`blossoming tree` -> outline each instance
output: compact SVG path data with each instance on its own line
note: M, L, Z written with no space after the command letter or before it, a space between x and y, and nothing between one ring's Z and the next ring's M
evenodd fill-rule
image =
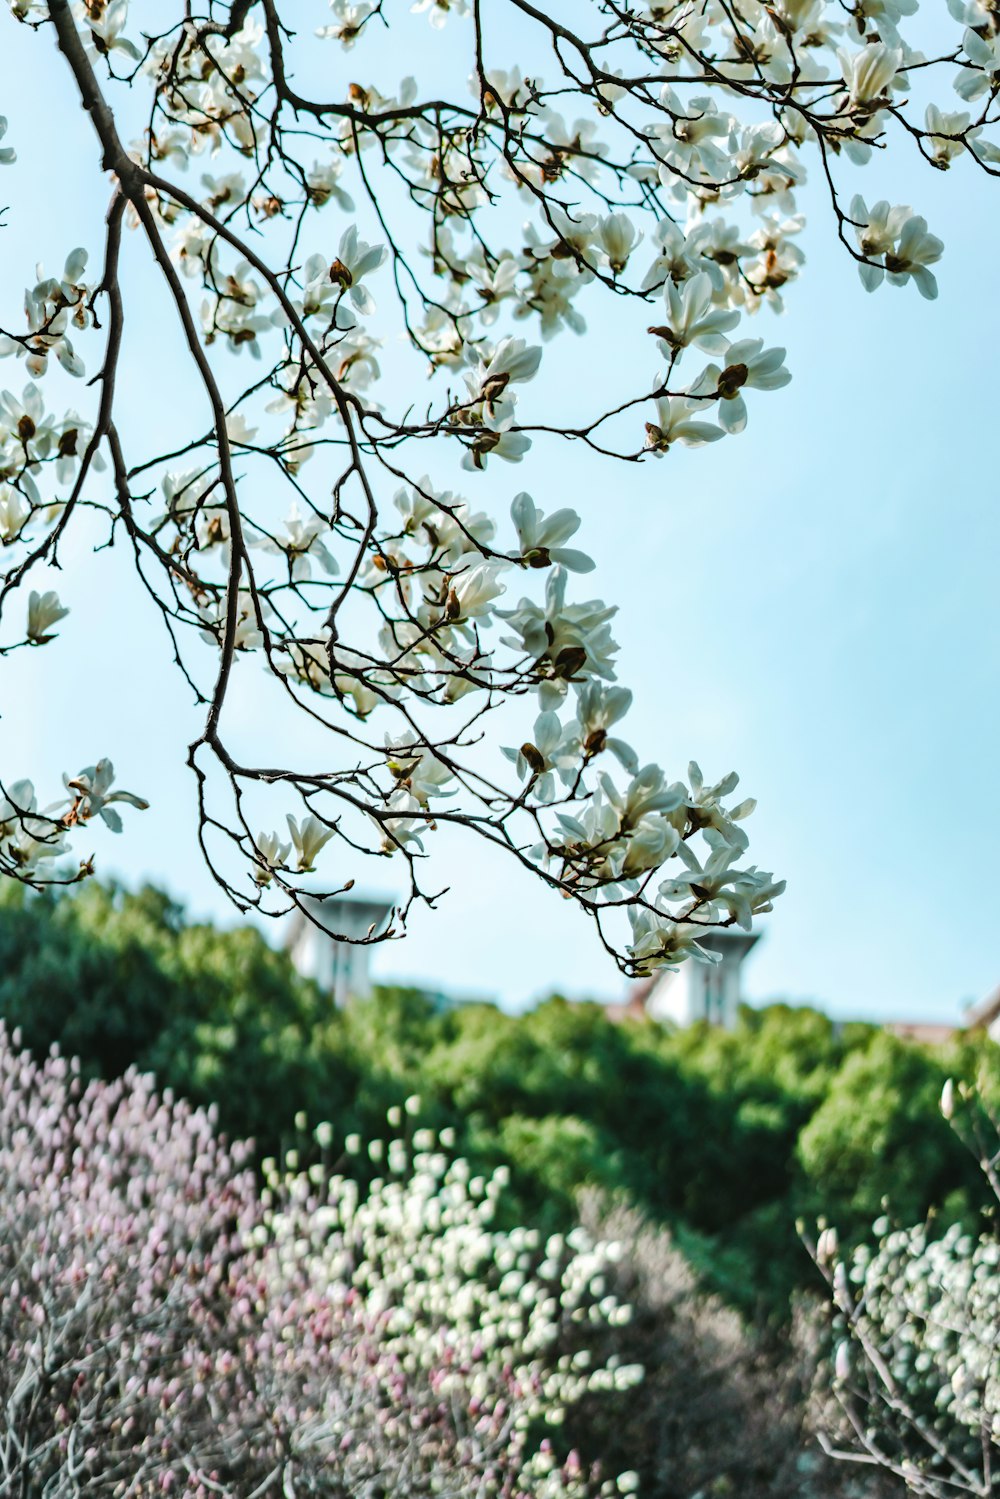
M614 608L575 592L593 561L573 545L581 518L558 502L517 491L502 517L478 509L477 485L563 439L628 465L740 434L755 404L789 381L781 350L752 335L751 317L764 302L776 307L801 267L795 194L811 161L828 191L842 245L870 290L887 280L932 298L942 245L911 208L847 196L842 174L891 143L944 170L962 152L994 176L1000 151L987 137L1000 80L1000 24L986 0L949 0L956 31L941 55L924 57L903 36L917 0L713 0L535 6L528 0L417 0L332 0L329 8L247 0L128 12L126 0L11 0L12 19L59 53L95 133L95 192L108 192L104 245L70 250L62 273L27 290L26 326L4 313L2 352L23 362L29 383L0 407L3 650L45 647L72 624L46 570L84 509L124 536L204 719L188 756L197 786L201 844L216 881L240 907L285 911L317 865L329 893L348 887L367 855L394 856L408 875L394 930L417 898L434 829L452 823L496 846L594 916L607 949L633 974L695 954L705 925L750 924L782 887L746 860L748 800L733 801L736 777L672 779L617 734L632 694L615 680ZM116 380L130 316L121 262L140 247L158 279L164 317L178 329L203 410L196 429L156 450L119 420ZM90 866L62 864L76 830L98 816L117 831L120 805L145 802L113 787L109 760L66 779L67 800L41 808L30 780L5 781L0 809L0 869L26 881L79 878ZM545 394L545 341L585 331L582 309L601 297L648 335L648 356L607 403L593 406L589 383ZM277 684L289 715L327 733L320 765L272 764L235 751L226 716L234 679L250 661ZM399 56L425 21L448 32L463 65L447 88L399 76ZM399 393L379 349L394 330L393 346L428 370L428 384ZM50 406L54 367L89 380L84 415ZM440 477L459 457L467 494L446 489ZM944 103L918 108L909 96L940 83ZM23 124L13 121L2 161L12 163Z

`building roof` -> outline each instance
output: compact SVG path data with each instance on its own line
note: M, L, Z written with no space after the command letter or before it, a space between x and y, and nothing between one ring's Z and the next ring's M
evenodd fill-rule
M942 1045L958 1033L960 1028L950 1024L919 1021L888 1021L883 1024L883 1029L901 1039L924 1045Z
M988 1028L1000 1015L1000 986L997 986L987 998L967 1012L966 1021L966 1029L973 1029Z
M356 940L365 938L369 930L380 934L386 927L395 907L392 898L374 895L335 895L322 900L307 893L300 897L303 909L295 910L289 920L287 931L287 941L290 946L308 926L315 924L322 928L335 940L340 936Z
M661 968L644 978L635 981L628 989L624 1003L607 1007L610 1018L617 1019L645 1014L649 999L657 986L674 978L678 970ZM741 961L760 938L760 932L749 933L729 927L707 927L704 935L697 940L707 949L724 955L729 954Z

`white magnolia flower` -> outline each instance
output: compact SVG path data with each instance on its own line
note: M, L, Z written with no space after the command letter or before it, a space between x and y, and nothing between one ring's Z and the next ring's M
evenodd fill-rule
M870 107L888 99L893 81L903 62L903 49L889 47L881 42L865 46L855 53L838 52L850 107Z
M277 537L262 537L254 540L253 545L267 552L284 555L287 559L291 579L296 582L312 577L310 559L317 560L327 574L334 575L338 572L338 564L320 538L329 531L328 523L316 515L302 518L297 502L293 501L284 525L284 534Z
M515 497L511 507L511 515L515 525L521 550L520 561L529 567L542 569L555 563L575 572L585 573L594 570L594 561L584 553L561 545L578 531L581 523L580 518L574 510L566 508L556 511L546 517L527 493L522 492Z
M540 803L552 801L555 791L554 772L559 772L567 782L572 776L575 757L572 744L567 755L565 730L556 713L550 710L539 714L535 721L531 739L517 748L504 746L501 750L505 757L514 763L519 778L530 783L533 798Z
M412 843L422 850L421 832L427 825L420 803L412 793L403 787L399 787L389 796L387 808L390 815L375 820L381 836L381 852L390 855Z
M29 595L27 639L35 645L43 644L54 638L51 632L52 626L68 615L70 609L61 605L57 593L52 589L43 594L33 591Z
M4 545L9 545L18 539L31 513L31 508L21 492L0 485L0 539Z
M531 439L524 433L507 429L500 431L486 429L476 436L471 445L467 447L462 459L461 467L472 472L485 470L489 457L496 457L512 463L520 461L531 446Z
M765 349L762 340L741 340L730 345L725 356L727 363L721 371L714 365L707 366L695 388L696 393L708 394L712 387L719 398L719 421L725 432L736 433L746 427L747 413L742 391L747 388L770 390L781 388L790 382L791 374L783 365L785 350L781 348Z
M669 218L658 222L652 238L659 251L641 285L641 290L645 291L658 288L668 279L680 282L693 273L693 259L687 254L687 239L682 229Z
M468 378L469 391L475 399L482 399L488 407L497 403L509 384L530 381L537 372L541 361L542 347L528 345L525 340L507 337L497 345L488 363L480 359L475 374Z
M712 281L706 272L700 272L678 286L672 279L664 287L668 325L649 330L658 335L668 357L676 351L693 344L713 353L724 353L729 340L724 336L736 326L740 319L740 312L714 305Z
M14 148L10 147L0 148L0 165L5 165L12 164L16 159L16 152ZM5 117L0 116L0 140L6 134L8 121Z
M87 767L71 779L63 777L67 789L77 794L71 816L74 822L84 823L98 814L113 833L119 833L123 830L120 816L111 804L124 803L145 811L149 806L148 801L124 790L109 791L114 779L114 769L109 759L103 757L96 766Z
M253 441L258 429L250 427L242 413L232 412L226 416L225 426L227 437L231 445L238 446L249 446Z
M264 634L261 625L261 618L266 619L272 612L265 598L254 594L250 589L242 588L238 591L233 647L238 651L250 651L260 648L264 642ZM216 597L199 605L199 611L205 627L201 632L203 638L207 643L221 645L225 640L229 624L226 594L221 589Z
M443 790L454 778L454 771L428 747L417 743L410 733L397 741L386 740L386 763L398 786L414 798L421 808L427 809L429 798L455 794Z
M324 824L315 815L310 814L299 821L288 813L287 821L297 859L297 868L299 872L309 872L314 868L316 859L320 851L333 836L335 829Z
M359 0L358 4L350 0L330 0L330 7L334 16L334 21L316 30L316 35L321 38L331 38L339 41L346 50L352 46L361 33L365 20L374 13L375 6L367 0Z
M623 271L630 256L643 237L625 213L617 212L601 218L598 223L597 236L598 243L610 269L616 275Z
M437 29L442 29L450 15L462 17L469 15L468 0L416 0L411 6L411 14L428 13L431 25Z
M720 439L724 434L722 428L703 419L702 408L698 403L682 398L659 397L656 401L657 423L646 422L646 445L658 456L663 456L676 441L688 446L698 446Z
M580 688L577 705L578 741L581 754L589 760L606 750L613 755L625 769L634 775L638 770L637 758L632 747L622 740L607 733L608 729L626 715L632 703L632 692L626 688L608 685L597 680L590 680Z
M289 842L282 843L276 833L266 834L260 833L256 841L256 859L253 877L256 883L263 888L270 883L276 870L284 866L290 852L291 846Z
M712 965L720 961L721 955L699 945L699 939L703 939L707 929L704 924L686 922L643 907L629 907L629 915L633 939L628 949L636 975L648 975L662 967L675 967L686 958L693 958Z
M904 285L911 277L924 299L934 299L937 295L937 281L928 268L940 259L944 248L942 241L928 232L926 221L923 217L915 215L906 220L894 249L886 253L884 264L889 284Z
M326 162L314 164L305 177L310 199L317 207L322 207L333 198L339 208L346 212L352 212L355 205L350 195L339 186L339 179L343 172L344 158L338 155L332 155Z
M728 139L734 125L731 116L720 112L714 99L708 96L698 96L682 102L670 87L665 87L661 93L661 105L671 115L672 124L654 126L649 134L658 142L654 150L664 163L660 171L660 179L665 187L676 187L678 180L677 174L682 173L690 180L725 181L731 174L724 152L715 142Z
M903 18L916 13L918 9L918 0L860 0L859 13L875 21L881 34L895 41L897 34L896 29ZM952 0L949 0L949 9L952 9Z
M947 169L953 159L965 149L965 141L960 138L968 131L970 116L967 112L944 113L933 104L928 104L925 115L926 141L934 161L939 168ZM978 131L972 131L971 138L976 138Z
M885 200L878 201L869 210L863 197L855 195L851 202L850 214L861 251L867 261L859 265L859 274L865 288L871 292L882 282L884 275L884 255L893 249L903 225L911 215L911 209L900 205L893 207Z
M565 695L570 681L582 683L594 676L615 680L613 659L619 648L611 636L609 623L618 609L595 600L580 604L566 604L565 594L568 575L564 568L555 567L548 573L544 606L523 598L515 609L497 611L498 615L509 623L514 634L503 641L534 659L539 681L539 698L542 709L554 708Z
M128 0L110 0L109 4L81 4L73 8L79 21L85 22L96 45L96 50L102 57L117 50L134 61L139 61L142 55L138 47L122 34L128 15Z
M970 27L964 34L962 47L972 66L962 68L954 82L955 91L967 102L971 102L988 92L992 95L1000 85L1000 35L994 32L985 38Z
M953 1118L955 1107L955 1088L953 1079L948 1078L943 1086L940 1102L940 1110L944 1118L949 1121Z
M34 785L30 780L22 779L12 784L6 793L0 793L0 842L17 835L25 819L38 810Z
M478 254L474 253L465 259L463 268L475 285L484 305L479 310L479 316L482 323L487 326L495 322L500 312L500 304L513 296L520 271L519 261L509 252L503 252L495 259L487 260L480 248Z
M505 563L483 561L451 575L446 606L446 617L456 624L466 620L484 618L492 612L495 599L505 592L505 585L499 582L498 575Z
M363 278L379 268L388 256L387 248L382 245L373 246L359 240L356 226L352 225L343 234L339 244L337 257L329 268L329 274L332 280L344 287L356 309L365 316L375 311L375 304L367 289L361 283Z

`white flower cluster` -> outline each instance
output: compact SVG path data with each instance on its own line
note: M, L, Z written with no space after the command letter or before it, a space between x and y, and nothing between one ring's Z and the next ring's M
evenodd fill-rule
M256 1233L263 1293L275 1319L291 1331L293 1314L323 1307L323 1338L336 1349L342 1377L320 1392L313 1419L349 1468L353 1459L364 1469L374 1410L382 1410L383 1474L391 1470L423 1430L422 1464L442 1435L425 1410L427 1388L457 1431L458 1444L448 1463L468 1464L468 1480L486 1482L485 1493L515 1491L555 1499L631 1492L632 1473L594 1483L594 1475L559 1439L561 1429L584 1397L621 1394L642 1380L644 1370L612 1356L596 1361L591 1346L599 1331L626 1322L632 1311L608 1290L620 1250L614 1243L596 1243L582 1227L547 1239L530 1229L499 1230L493 1219L507 1179L502 1167L488 1179L473 1175L467 1162L448 1155L448 1134L417 1127L411 1137L369 1142L368 1154L383 1172L365 1188L318 1165L301 1172L294 1151L281 1172L273 1161L265 1163L264 1218ZM394 1492L409 1490L402 1470L393 1482ZM329 1126L316 1131L319 1143L329 1146Z
M122 821L114 804L127 804L139 810L148 809L148 802L126 790L112 790L114 770L110 760L103 759L95 766L87 767L72 778L64 777L65 788L71 794L40 810L32 781L21 780L6 788L0 786L0 871L30 880L40 875L48 862L68 853L68 838L74 830L84 828L97 816L113 832L122 832ZM90 859L85 859L77 876L91 872ZM45 601L32 594L40 612Z
M54 354L58 361L71 375L82 376L84 367L67 334L69 324L82 331L94 324L93 300L94 288L84 280L88 256L86 250L78 248L67 257L61 279L43 277L42 266L38 267L38 281L34 288L25 291L25 314L29 332L23 337L0 336L0 355L16 354L25 356L29 372L37 377L45 374L50 354Z
M880 1343L891 1352L890 1370L900 1386L919 1402L929 1396L936 1411L950 1423L974 1433L977 1443L984 1428L1000 1441L1000 1349L997 1344L997 1309L1000 1304L1000 1245L994 1237L977 1237L955 1223L939 1237L932 1237L926 1226L892 1230L883 1219L874 1229L883 1236L873 1250L860 1250L851 1273L865 1299L865 1315L877 1329Z
M904 1479L909 1489L939 1499L956 1492L989 1495L1000 1445L1000 1341L997 1336L1000 1301L1000 1242L992 1228L978 1234L959 1222L942 1229L935 1221L898 1229L884 1217L874 1224L875 1244L863 1244L851 1254L841 1253L835 1229L828 1227L818 1236L815 1261L831 1283L837 1341L832 1364L833 1384L848 1418L848 1448ZM993 1195L1000 1194L994 1167L996 1140L987 1143L997 1121L983 1118L973 1088L948 1080L941 1095L941 1113L972 1148Z

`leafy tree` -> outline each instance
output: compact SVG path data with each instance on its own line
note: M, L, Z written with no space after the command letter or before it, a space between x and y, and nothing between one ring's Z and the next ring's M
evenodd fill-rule
M794 1225L823 1213L836 1217L844 1234L862 1235L886 1199L899 1220L914 1221L930 1207L972 1221L983 1199L977 1174L929 1105L949 1074L995 1088L1000 1080L997 1046L972 1037L937 1055L865 1026L837 1027L815 1011L780 1005L742 1012L732 1033L701 1025L677 1032L649 1022L611 1023L598 1005L575 1005L557 995L516 1017L483 1003L448 1009L420 990L388 987L339 1011L253 928L190 923L177 903L149 887L134 892L89 882L67 894L30 894L11 882L0 901L0 1014L41 1060L54 1042L80 1058L85 1073L114 1079L132 1064L198 1104L214 1104L229 1135L255 1137L259 1159L296 1147L307 1160L313 1147L295 1119L331 1123L338 1152L350 1135L377 1136L387 1113L417 1095L425 1122L451 1131L477 1172L509 1169L508 1226L529 1220L552 1232L573 1222L579 1190L592 1187L634 1206L652 1222L667 1225L704 1280L744 1309L785 1316L790 1292L813 1275ZM378 1174L366 1157L352 1156L344 1167L365 1180Z
M185 922L180 906L149 886L134 893L90 882L69 896L26 895L22 887L9 886L0 905L0 1013L38 1056L54 1042L81 1061L86 1073L113 1079L133 1064L200 1104L217 1103L224 1126L234 1134L255 1136L264 1148L276 1148L298 1107L340 1113L357 1092L358 1078L345 1038L325 996L296 974L286 954L273 949L248 925L229 930Z
M887 1208L898 1221L913 1222L923 1218L932 1205L941 1205L951 1196L953 1211L963 1200L967 1208L982 1199L975 1166L954 1137L936 1107L948 1072L944 1061L885 1032L877 1032L865 1048L852 1053L832 1080L825 1098L799 1135L798 1156L815 1196L812 1205L828 1212L843 1227L857 1233Z

